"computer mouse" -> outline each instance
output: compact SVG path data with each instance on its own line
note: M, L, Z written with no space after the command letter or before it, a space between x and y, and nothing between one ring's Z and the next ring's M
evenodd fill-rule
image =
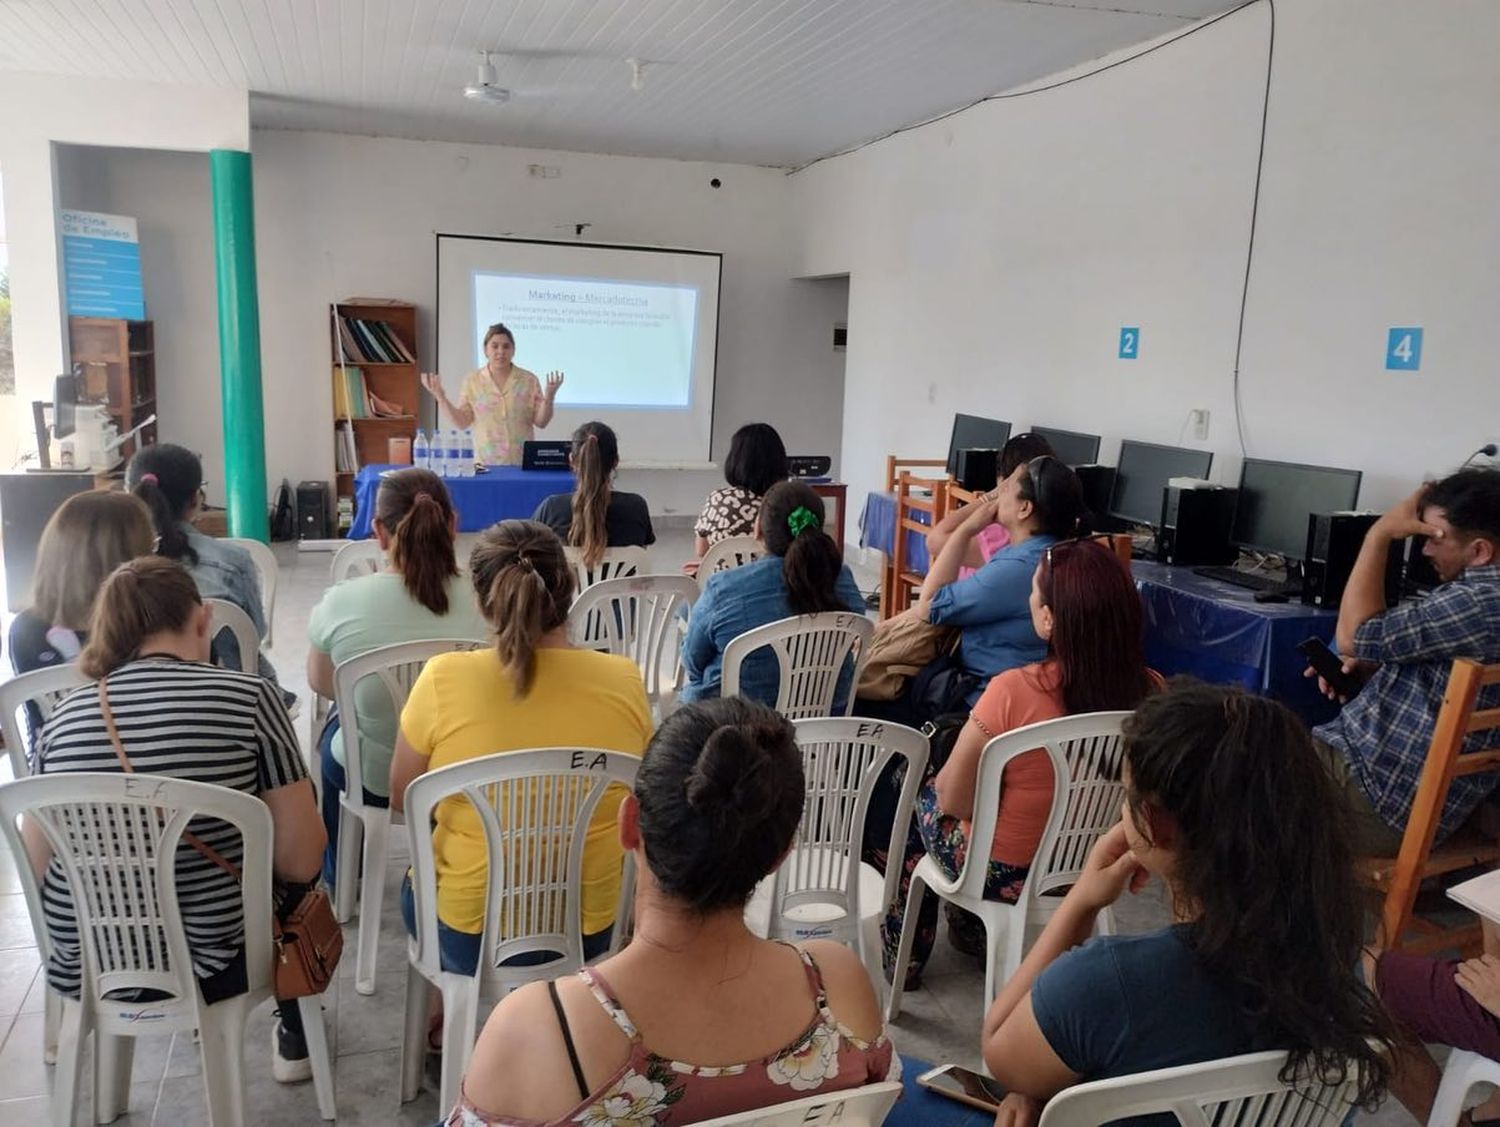
M1256 603L1285 603L1289 602L1289 597L1284 593L1273 591L1260 591L1254 593L1253 598Z

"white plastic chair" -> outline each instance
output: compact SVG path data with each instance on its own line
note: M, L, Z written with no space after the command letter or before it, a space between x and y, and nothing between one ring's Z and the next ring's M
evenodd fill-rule
M658 716L665 716L674 704L684 676L680 658L680 625L701 591L693 579L678 575L637 575L596 582L578 597L569 612L569 633L574 645L630 657L641 670L648 697ZM670 670L663 672L664 655Z
M1153 1114L1172 1114L1183 1127L1211 1127L1249 1123L1257 1127L1337 1127L1353 1107L1357 1089L1357 1073L1351 1068L1343 1083L1327 1085L1311 1080L1288 1085L1278 1078L1288 1056L1282 1051L1269 1051L1084 1083L1063 1090L1047 1103L1038 1127L1095 1127L1099 1124Z
M452 1107L475 1040L480 991L506 992L530 981L555 979L583 967L579 882L587 835L594 810L611 784L632 787L640 760L633 755L596 749L554 748L499 753L441 768L417 777L405 795L417 936L410 941L402 1062L402 1102L414 1099L420 1086L426 1040L429 987L438 987L443 999L443 1050L439 1107ZM478 813L488 848L487 898L478 975L470 976L441 970L436 902L436 875L431 826L437 803L451 797L469 801ZM558 952L551 961L531 966L499 966L507 958L534 951Z
M16 820L25 813L37 822L61 862L76 910L82 949L82 987L80 999L62 999L62 1025L51 1107L55 1127L71 1127L82 1085L83 1047L90 1033L95 1034L94 1116L97 1123L110 1123L127 1107L135 1035L198 1030L210 1122L221 1127L244 1125L243 1027L252 1009L271 997L272 821L268 808L255 797L222 787L153 775L113 773L60 773L31 777L0 786L0 830L14 856L26 855ZM176 857L191 818L217 818L238 827L243 840L241 898L248 991L208 1006L201 998L178 905ZM322 1119L334 1119L333 1077L319 997L299 1000ZM27 864L18 867L44 962L51 952L38 883ZM128 1002L105 997L112 992L138 989L165 992L164 1001Z
M892 1022L898 1015L921 903L927 889L979 916L985 927L987 943L985 1005L987 1009L999 987L1019 969L1029 937L1044 924L1062 898L1051 894L1074 884L1097 840L1119 821L1123 798L1121 725L1130 712L1118 711L1059 718L1022 727L989 740L981 754L968 849L962 871L951 880L929 855L920 859L911 879L887 1015ZM1009 904L983 898L990 847L998 816L1004 767L1013 759L1042 746L1053 763L1054 799L1038 849L1017 903ZM1099 916L1100 931L1113 931L1112 913L1107 910Z
M269 545L258 540L245 538L223 538L222 542L240 547L248 553L254 564L258 575L266 632L264 641L267 646L273 645L274 615L279 574L279 564L273 550Z
M43 721L49 718L56 705L72 690L89 682L75 662L42 668L18 675L0 684L0 726L9 756L13 778L23 778L31 773L28 759L29 741L24 709L27 704L35 705Z
M211 636L216 640L223 631L228 630L236 641L240 657L240 668L247 672L258 673L260 644L258 633L249 615L236 604L223 599L209 598L203 602L212 609Z
M705 585L711 576L725 570L731 570L760 558L767 553L763 543L753 536L738 536L724 539L712 544L699 562L695 577L700 586Z
M760 882L746 914L752 930L768 937L803 941L828 937L856 947L874 982L883 983L879 935L879 922L897 894L901 865L893 860L884 876L860 860L867 811L875 786L892 758L904 759L904 778L897 810L911 811L930 754L928 737L913 729L897 724L852 717L798 720L795 725L806 780L803 814L789 854L773 875ZM893 826L888 855L895 860L903 854L907 833L907 818L898 818Z
M343 545L335 552L330 567L330 575L332 582L336 583L352 577L379 572L386 567L385 555L376 539L354 540Z
M1471 1089L1478 1084L1500 1085L1500 1063L1474 1052L1454 1048L1449 1053L1426 1127L1457 1127Z
M614 578L621 578L643 573L647 564L647 553L644 547L611 547L606 549L599 563L590 568L584 561L581 548L574 546L565 546L565 555L574 572L576 584L575 598L595 583Z
M488 643L471 639L441 639L406 642L381 647L335 667L335 692L345 755L345 788L340 797L334 908L340 923L351 917L358 889L360 909L356 943L355 990L362 995L374 994L377 963L377 948L388 859L388 831L391 820L391 810L364 804L363 737L356 712L356 692L363 681L375 679L388 695L394 716L399 717L410 690L427 661L437 654L481 648Z
M842 1127L877 1127L883 1122L902 1092L902 1084L898 1081L887 1081L838 1092L818 1094L760 1109L699 1121L699 1127L824 1127L837 1123Z
M813 615L792 616L742 633L726 645L722 667L722 696L739 696L741 668L746 658L762 648L770 648L780 666L780 683L774 708L791 720L831 716L841 676L852 656L852 676L847 682L847 696L842 714L848 715L855 699L855 686L875 628L872 620L852 612L827 612Z

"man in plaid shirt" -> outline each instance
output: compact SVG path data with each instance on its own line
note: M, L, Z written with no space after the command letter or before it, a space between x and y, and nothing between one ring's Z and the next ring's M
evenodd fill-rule
M1356 810L1358 845L1367 854L1391 855L1397 851L1416 792L1453 659L1461 656L1488 663L1500 661L1500 470L1466 469L1424 487L1380 517L1366 535L1341 602L1336 635L1345 670L1368 680L1335 719L1313 731L1335 774L1345 783ZM1391 543L1418 534L1430 537L1423 550L1443 582L1427 598L1385 609L1384 568ZM1500 775L1484 774L1454 780L1441 815L1438 840L1455 832L1500 780ZM1500 707L1500 685L1482 691L1479 708ZM1493 732L1470 735L1473 747L1483 747Z

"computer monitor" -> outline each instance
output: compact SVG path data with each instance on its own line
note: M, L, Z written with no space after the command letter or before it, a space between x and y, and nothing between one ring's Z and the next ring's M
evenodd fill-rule
M1163 493L1170 479L1177 477L1207 478L1212 466L1212 452L1127 440L1121 443L1108 515L1124 521L1154 526L1159 525L1162 515Z
M1241 549L1274 553L1295 561L1302 560L1306 552L1309 513L1351 511L1357 502L1362 471L1246 458L1242 466L1232 539Z
M1042 426L1034 426L1030 432L1045 439L1051 447L1056 457L1069 466L1091 465L1096 463L1101 440L1101 436Z
M955 414L947 461L947 471L950 476L956 476L958 469L958 452L965 449L1001 449L1010 436L1011 426L1010 422L969 415Z

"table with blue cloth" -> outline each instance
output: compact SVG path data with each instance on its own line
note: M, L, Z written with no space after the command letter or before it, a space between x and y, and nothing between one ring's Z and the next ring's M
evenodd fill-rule
M893 553L896 516L896 501L893 492L869 492L859 523L861 532L860 547L878 550L888 557ZM908 570L924 575L929 567L929 557L924 535L907 529L906 560ZM928 522L930 514L920 510L910 510L911 517L921 523Z
M1302 677L1307 663L1295 646L1310 636L1332 643L1338 612L1302 604L1294 595L1288 603L1255 603L1254 592L1195 574L1192 569L1139 560L1131 562L1145 613L1145 650L1148 663L1163 675L1186 674L1211 682L1235 684L1285 703L1311 726L1333 718L1338 707L1318 693L1315 680Z
M574 480L570 470L524 470L516 466L493 466L468 478L445 478L444 481L458 515L459 532L480 531L503 519L529 519L543 499L554 494L573 492ZM407 467L395 465L371 464L360 469L355 480L355 518L348 534L349 539L362 539L371 536L376 498L382 474Z

